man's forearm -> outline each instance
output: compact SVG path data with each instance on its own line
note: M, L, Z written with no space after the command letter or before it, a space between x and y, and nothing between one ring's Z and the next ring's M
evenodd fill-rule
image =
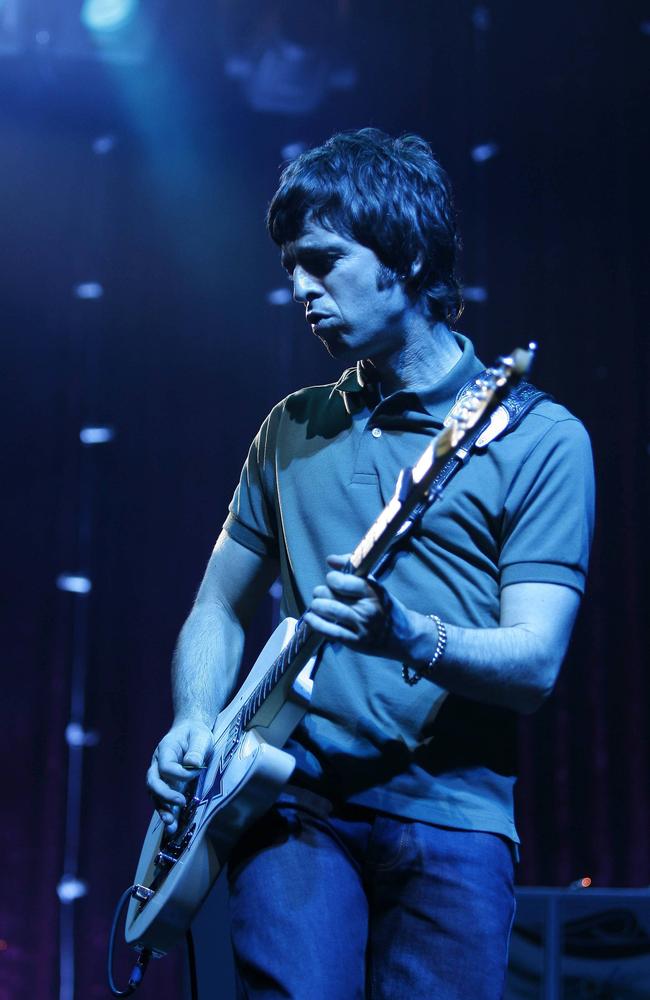
M244 642L243 627L222 606L213 602L199 601L195 605L180 633L173 659L172 674L173 699L175 719L199 718L211 727L218 713L227 702L234 688L240 664Z
M573 588L559 584L528 582L507 585L500 590L499 627L472 629L448 625L445 651L438 645L440 634L434 619L409 609L380 584L344 572L349 555L330 555L326 584L314 588L312 604L304 616L306 622L330 641L341 641L360 651L400 661L452 693L525 712L533 712L551 691L565 655L580 601L580 594Z
M550 650L539 636L521 626L474 629L446 625L447 641L443 655L434 665L429 675L424 669L424 675L443 688L455 694L525 712L533 712L551 691L566 648ZM434 654L438 638L437 625L429 618L418 614L412 619L414 627L413 636L409 645L410 659L415 668L425 668Z

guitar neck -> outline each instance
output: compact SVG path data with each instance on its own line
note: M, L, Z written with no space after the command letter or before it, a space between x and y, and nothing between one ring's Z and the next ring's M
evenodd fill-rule
M429 488L449 457L448 453L436 459L436 443L442 435L438 435L422 455L415 467L401 471L393 496L351 555L346 571L358 576L368 576L387 551L417 506L429 499Z

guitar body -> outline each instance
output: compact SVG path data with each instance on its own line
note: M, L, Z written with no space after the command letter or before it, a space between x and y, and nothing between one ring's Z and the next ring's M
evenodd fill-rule
M177 832L169 838L158 813L154 813L147 832L136 871L135 882L139 890L129 903L125 931L126 942L137 948L147 948L158 956L164 955L183 936L225 864L241 833L271 806L295 768L295 759L281 748L305 713L311 696L314 655L265 701L259 724L243 730L241 723L242 708L265 677L277 656L292 638L296 622L286 618L273 633L237 695L219 715L213 729L214 749L203 778L198 781L195 795L181 815Z

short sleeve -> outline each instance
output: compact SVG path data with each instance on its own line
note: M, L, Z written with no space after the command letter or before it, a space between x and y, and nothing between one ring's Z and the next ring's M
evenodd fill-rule
M266 419L252 443L236 489L229 507L229 513L223 527L233 539L247 548L261 555L278 558L278 541L276 507L275 464L276 434L279 415L276 408Z
M594 479L592 453L589 438L583 425L573 417L553 422L525 459L511 485L505 502L501 551L499 560L501 586L524 582L545 582L565 585L583 593L594 522Z

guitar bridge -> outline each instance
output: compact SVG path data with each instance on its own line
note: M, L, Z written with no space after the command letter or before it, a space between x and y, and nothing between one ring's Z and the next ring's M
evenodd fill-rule
M165 844L163 840L163 848L159 850L154 859L154 864L159 868L163 870L169 870L174 866L188 846L193 836L196 829L196 823L192 823L190 827L186 829L180 839L170 839Z

